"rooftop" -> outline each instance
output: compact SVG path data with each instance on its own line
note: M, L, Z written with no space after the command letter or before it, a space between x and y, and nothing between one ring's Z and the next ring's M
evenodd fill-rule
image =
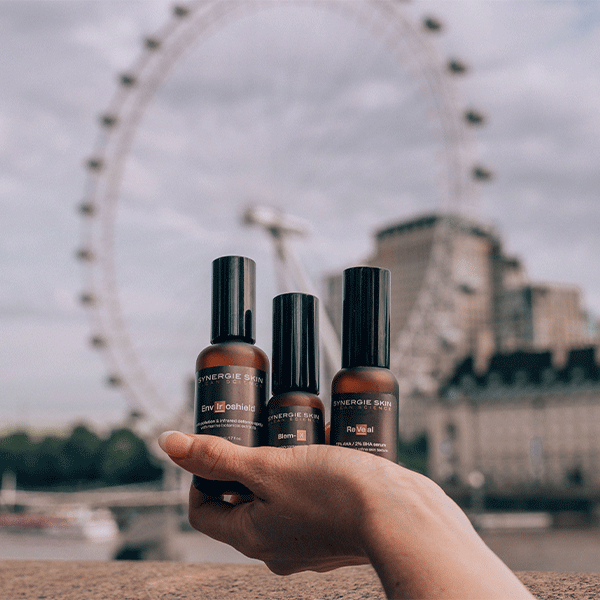
M492 355L485 372L478 372L475 368L473 355L466 357L456 368L445 384L441 387L440 396L445 399L451 399L458 388L468 394L471 399L490 398L490 392L494 391L493 396L501 396L512 395L516 392L526 391L531 388L561 391L567 386L571 389L597 387L600 391L600 367L596 359L596 346L571 349L563 367L555 367L551 351L534 352L522 351L505 354Z
M448 221L460 230L481 237L487 237L497 241L497 235L493 232L492 228L468 219L460 215L454 214L428 213L430 214L424 214L409 220L402 221L398 223L381 229L375 232L375 237L379 240L382 238L414 230L430 228L439 223L442 219Z

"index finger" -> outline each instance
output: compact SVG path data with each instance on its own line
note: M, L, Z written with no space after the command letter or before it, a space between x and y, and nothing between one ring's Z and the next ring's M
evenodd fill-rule
M254 531L251 514L256 508L255 504L264 502L256 498L251 502L232 504L220 499L206 495L191 485L189 495L189 510L188 515L189 521L193 528L220 542L227 543L250 558L262 558L265 550L264 545Z

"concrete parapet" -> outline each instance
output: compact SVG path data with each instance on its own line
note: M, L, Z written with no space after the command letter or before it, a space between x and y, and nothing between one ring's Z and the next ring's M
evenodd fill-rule
M202 598L208 600L226 598L230 600L276 599L313 600L321 599L368 600L385 599L384 594L376 574L370 566L345 568L323 574L305 573L284 577L273 575L264 565L248 565L141 561L137 562L117 561L109 562L73 561L23 561L14 560L0 562L0 599L5 600L36 600L40 599L81 600L181 600ZM600 598L600 574L537 572L519 572L518 576L539 600L561 599L590 600Z

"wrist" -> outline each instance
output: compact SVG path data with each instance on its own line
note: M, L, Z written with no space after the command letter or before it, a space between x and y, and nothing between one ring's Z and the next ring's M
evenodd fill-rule
M488 598L495 599L532 597L508 568L483 542L462 510L434 483L425 477L398 467L393 479L377 491L373 490L367 502L364 521L363 542L367 556L377 573L389 598L445 597L451 599ZM388 473L386 479L392 476Z
M394 539L397 546L403 539L403 532L407 531L405 520L410 520L410 513L418 509L420 499L411 480L415 474L392 462L384 459L378 459L372 466L374 470L368 473L362 478L360 488L356 491L361 495L358 504L360 508L359 517L359 537L362 548L372 562L377 561L377 556Z
M366 554L378 575L389 598L439 597L444 593L443 584L451 565L445 563L448 548L453 553L453 539L448 522L451 501L445 498L450 504L446 504L442 490L428 479L418 474L394 465L385 476L380 479L381 487L372 490L366 502L363 536L363 542Z

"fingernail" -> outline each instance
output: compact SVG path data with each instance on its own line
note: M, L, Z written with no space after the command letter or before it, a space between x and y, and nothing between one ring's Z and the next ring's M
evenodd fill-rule
M158 439L158 443L161 449L171 456L177 458L183 458L187 456L193 443L192 439L185 434L177 431L166 431L161 434Z

